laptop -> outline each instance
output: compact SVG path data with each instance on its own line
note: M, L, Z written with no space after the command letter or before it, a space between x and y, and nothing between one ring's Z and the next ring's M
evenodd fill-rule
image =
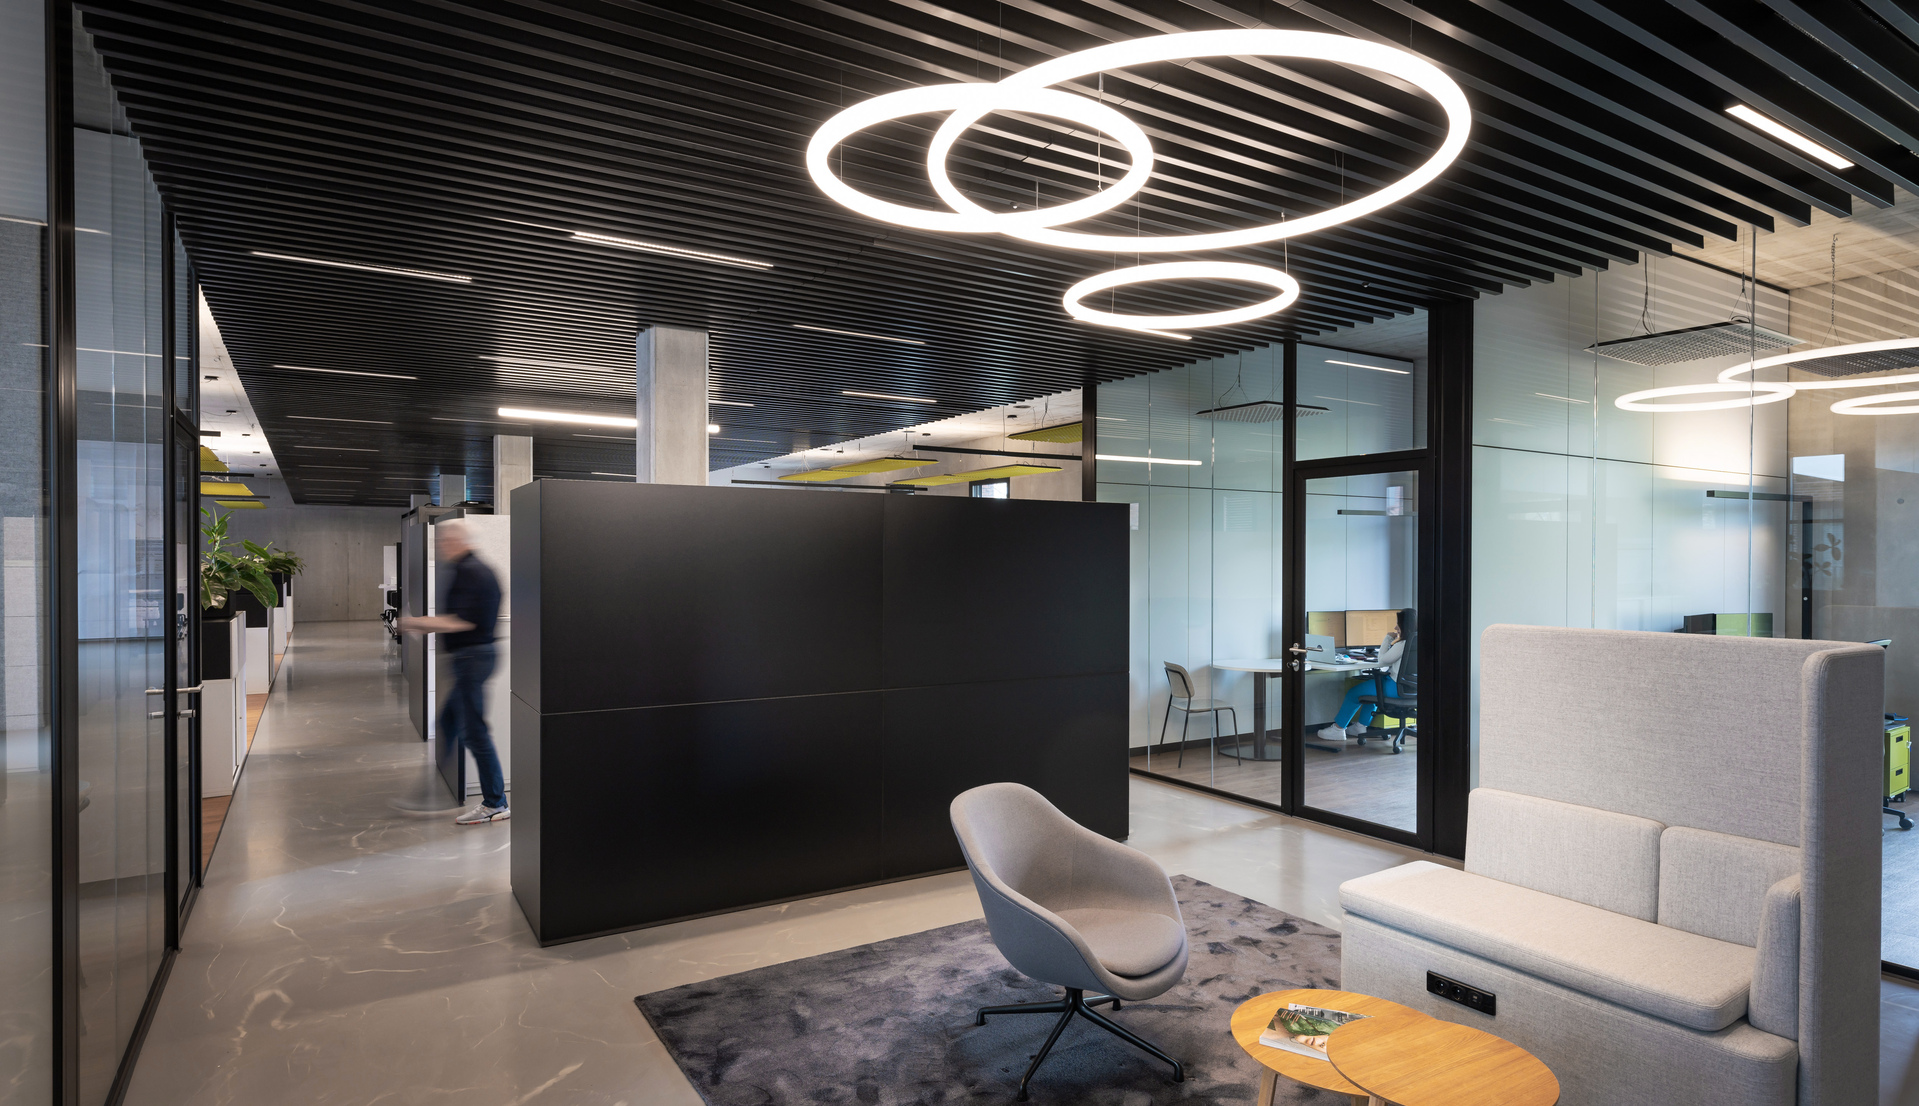
M1335 638L1330 635L1306 634L1304 640L1304 646L1308 651L1305 660L1325 663L1336 663L1336 653Z

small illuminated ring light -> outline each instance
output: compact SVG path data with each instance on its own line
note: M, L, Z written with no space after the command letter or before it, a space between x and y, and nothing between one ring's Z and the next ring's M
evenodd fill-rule
M1677 412L1723 410L1755 406L1790 399L1796 392L1795 385L1754 381L1727 382L1672 386L1650 389L1622 395L1615 400L1615 406L1623 410L1655 412ZM1645 401L1664 397L1735 392L1742 398L1712 401L1673 403L1650 403Z
M1300 284L1286 273L1268 267L1236 262L1178 262L1137 266L1113 270L1082 280L1067 290L1062 305L1071 316L1090 323L1132 330L1164 331L1234 324L1270 315L1290 305L1300 294ZM1180 315L1125 315L1089 308L1081 301L1098 292L1135 283L1173 279L1194 279L1237 280L1264 284L1277 290L1279 294L1265 301L1223 311Z
M1310 216L1239 230L1176 236L1137 237L1083 233L1048 229L1069 220L1060 217L994 227L1011 236L1038 244L1107 252L1187 252L1248 246L1315 232L1367 215L1406 198L1438 177L1463 151L1471 126L1471 108L1461 88L1439 68L1405 50L1342 36L1315 32L1249 29L1178 33L1120 42L1072 53L1007 76L999 82L1001 88L1034 90L1104 71L1156 62L1219 56L1289 57L1336 62L1377 71L1414 85L1438 102L1447 117L1447 135L1431 157L1407 176L1374 193ZM935 134L931 148L944 151L992 108L970 105L956 108ZM983 213L946 178L942 162L928 162L935 193L957 211ZM1133 170L1140 168L1139 154L1133 152ZM1065 212L1071 204L1047 212Z
M1919 403L1909 403L1899 406L1880 406L1895 401L1919 400L1919 391L1905 391L1858 397L1837 401L1830 408L1834 413L1852 415L1886 415L1912 413L1919 413ZM1909 381L1915 377L1901 378Z
M946 84L899 90L854 105L831 117L811 139L806 152L807 171L824 193L849 209L877 220L932 231L971 233L1006 232L1081 220L1114 208L1143 189L1154 169L1152 145L1144 130L1121 112L1083 96L1047 88L1010 86L1001 84ZM1114 185L1082 199L1056 206L1009 213L991 213L963 197L953 212L917 208L881 200L848 185L831 169L830 154L842 140L875 125L915 113L964 111L973 123L993 111L1015 111L1061 119L1105 134L1128 152L1132 163L1127 173ZM946 171L945 157L963 128L942 141L938 135L928 148L928 171L933 181L957 197Z

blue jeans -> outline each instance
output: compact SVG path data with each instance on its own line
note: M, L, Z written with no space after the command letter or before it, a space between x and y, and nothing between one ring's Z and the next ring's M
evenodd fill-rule
M460 742L473 756L478 771L483 803L490 808L506 807L505 786L502 767L488 728L485 715L485 686L497 664L496 647L489 643L452 650L451 654L454 682L442 711L438 731L442 739Z
M1371 703L1360 703L1358 697L1375 695L1374 679L1368 678L1351 686L1346 693L1340 710L1334 723L1343 728L1352 725L1356 719L1362 725L1369 725L1375 713L1375 705ZM1395 681L1388 677L1382 677L1380 681L1384 686L1384 696L1395 697L1399 694Z

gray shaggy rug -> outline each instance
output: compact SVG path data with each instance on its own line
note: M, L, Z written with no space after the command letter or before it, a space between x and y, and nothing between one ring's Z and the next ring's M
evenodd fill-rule
M639 996L634 1001L710 1106L775 1106L1012 1103L1024 1067L1043 1042L1056 1015L999 1016L977 1029L972 1020L977 1007L1051 1000L1061 993L1013 971L992 943L984 921L974 921ZM1253 1102L1260 1070L1229 1035L1229 1017L1240 1002L1265 992L1298 987L1337 987L1340 938L1330 930L1182 875L1171 877L1189 933L1191 956L1183 982L1155 1001L1132 1004L1111 1017L1183 1061L1187 1081L1171 1083L1170 1068L1081 1018L1067 1028L1032 1084L1032 1102L1099 1106L1147 1106L1183 1102ZM1344 1104L1345 1098L1282 1081L1280 1102Z

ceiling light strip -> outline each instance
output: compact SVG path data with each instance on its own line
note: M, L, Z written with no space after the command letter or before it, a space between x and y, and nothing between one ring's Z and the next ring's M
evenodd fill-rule
M502 407L497 409L498 416L507 419L559 422L611 427L637 428L637 418L632 418L554 411Z
M773 269L773 263L659 243L607 235L594 232L573 231L572 240L636 251L671 256L763 271Z
M378 425L394 425L389 420L356 419L352 418L290 415L287 418L306 421L320 421Z
M1340 360L1326 359L1325 363L1329 364L1361 368L1401 375L1409 375L1411 370L1388 367Z
M845 396L925 404L938 404L937 399L847 390L842 390L841 394Z
M1826 147L1743 104L1726 108L1727 113L1783 143L1796 149L1837 170L1853 169L1854 163Z
M473 283L473 278L469 276L408 269L388 266L361 264L275 253L255 250L249 252L254 256L321 266L408 276L439 281L466 284Z
M1096 454L1094 459L1102 461L1131 462L1150 464L1165 464L1185 466L1199 466L1204 463L1199 460L1176 459L1106 454Z
M407 380L415 380L419 378L413 375L327 368L275 364L270 367L277 369L307 372Z
M911 338L883 335L805 324L790 324L796 329L905 344L926 346L926 341Z

